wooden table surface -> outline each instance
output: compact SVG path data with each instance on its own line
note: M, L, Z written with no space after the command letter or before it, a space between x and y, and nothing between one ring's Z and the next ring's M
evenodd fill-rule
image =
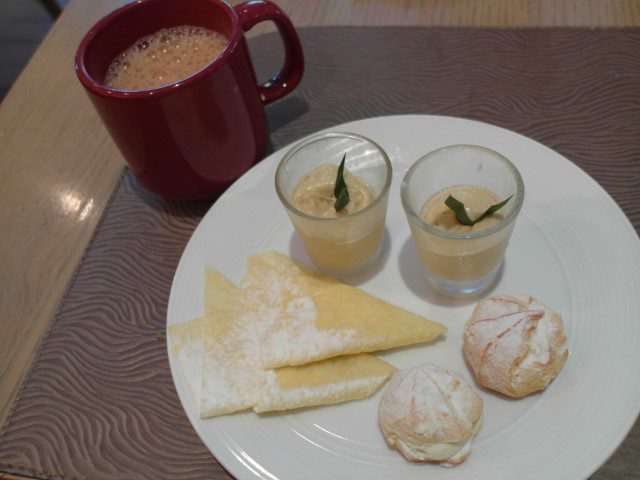
M124 162L75 77L73 57L80 39L96 20L126 0L72 0L0 106L0 288L0 425L4 423L41 338L50 323L123 169ZM509 27L538 26L640 26L640 2L633 0L277 0L297 26L344 25L386 25ZM250 33L256 35L271 28L265 26Z

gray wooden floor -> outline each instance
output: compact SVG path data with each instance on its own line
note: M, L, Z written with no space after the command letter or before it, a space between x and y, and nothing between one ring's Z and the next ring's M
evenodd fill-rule
M19 74L53 23L54 19L40 0L0 0L0 100L4 97ZM56 0L56 3L62 7L69 0Z

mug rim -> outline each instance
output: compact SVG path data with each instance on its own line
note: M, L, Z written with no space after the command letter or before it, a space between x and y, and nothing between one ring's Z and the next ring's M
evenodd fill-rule
M114 10L97 21L85 35L78 47L75 58L75 70L80 81L87 90L96 95L108 98L130 99L134 100L147 99L168 94L194 83L218 69L234 51L241 36L241 31L238 17L233 7L221 0L200 0L216 6L225 11L232 22L232 32L228 43L220 54L208 65L189 76L172 83L154 88L145 90L128 91L115 89L107 87L93 78L86 69L85 60L86 51L97 34L123 14L138 8L142 8L146 5L167 0L136 0Z

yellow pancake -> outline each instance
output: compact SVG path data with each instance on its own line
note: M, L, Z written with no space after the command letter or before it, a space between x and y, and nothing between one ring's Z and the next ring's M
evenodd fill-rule
M207 315L202 332L204 338L200 414L202 418L243 410L252 407L256 400L256 373L258 366L258 352L256 335L252 324L243 319L242 302L242 293L236 286L214 269L207 267L205 271L205 311Z
M200 317L193 320L179 324L169 326L168 331L168 335L171 340L171 346L173 355L177 359L186 381L191 394L197 407L200 408L202 369L202 360L204 352L204 341L202 333L202 329L204 318Z
M259 349L255 327L243 307L241 291L215 270L207 269L205 276L205 304L206 316L169 328L173 352L178 359L197 404L202 418L243 410L252 407L259 412L290 409L348 401L369 396L379 389L394 371L394 367L372 355L364 354L341 357L298 367L289 367L264 371L259 366Z
M256 326L258 341L260 345L260 362L263 369L301 365L341 355L382 350L433 340L446 331L446 327L369 295L360 290L318 273L298 264L285 255L272 251L248 257L248 269L243 281L243 296L247 311Z
M206 266L205 270L204 293L205 315L211 315L221 311L238 308L242 301L242 292L235 285L213 268Z
M377 391L397 369L391 365L368 353L343 356L295 367L285 367L260 372L258 379L258 394L253 411L261 412L292 409L307 406L324 405L369 397Z

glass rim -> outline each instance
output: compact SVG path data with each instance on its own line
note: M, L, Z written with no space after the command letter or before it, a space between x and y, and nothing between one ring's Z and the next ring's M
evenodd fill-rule
M275 175L275 184L276 192L281 202L287 210L296 215L309 220L331 223L336 223L347 222L368 212L374 208L387 196L392 182L393 172L391 161L383 148L378 144L372 140L364 136L349 132L326 132L307 137L293 146L284 156L279 163ZM386 177L384 185L380 192L369 205L364 208L346 216L336 218L315 216L304 212L294 207L284 195L280 187L280 179L282 170L289 160L299 151L303 148L317 141L323 140L328 138L351 138L373 146L381 155L386 167Z
M501 154L489 148L477 145L467 144L458 144L442 147L434 150L424 155L411 165L407 171L403 179L400 190L401 202L407 216L417 224L422 230L439 237L462 240L476 239L489 236L503 229L512 223L515 219L520 211L523 204L525 190L523 181L520 173L513 163ZM436 228L426 223L413 208L408 199L408 193L409 183L418 166L436 155L446 151L456 149L467 149L480 150L493 156L502 162L508 169L513 176L516 184L515 201L514 206L506 216L491 228L477 232L467 233L461 233L447 232Z

